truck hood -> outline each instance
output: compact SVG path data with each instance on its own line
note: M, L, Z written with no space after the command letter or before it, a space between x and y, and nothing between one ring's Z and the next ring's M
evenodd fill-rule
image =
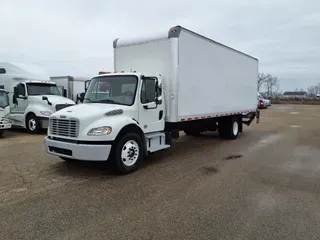
M45 100L42 100L42 97L44 96L48 98L48 99L53 105L54 106L58 104L75 104L75 102L67 98L60 96L54 95L42 95L38 96L39 95L35 96L31 96L28 98L36 99L34 100L46 102Z
M134 112L132 108L133 107L128 106L116 105L111 104L85 103L86 104L82 104L71 106L67 108L61 110L51 115L51 117L61 118L61 116L68 118L73 118L85 120L90 119L96 120L99 118L104 117L104 114L114 110L122 109L125 114L126 112L126 115L130 115L132 114L129 114Z

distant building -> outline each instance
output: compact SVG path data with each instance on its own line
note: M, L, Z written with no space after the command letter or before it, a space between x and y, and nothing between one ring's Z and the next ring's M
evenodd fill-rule
M297 99L304 99L308 98L308 96L307 92L303 91L288 91L284 92L282 97L284 98Z

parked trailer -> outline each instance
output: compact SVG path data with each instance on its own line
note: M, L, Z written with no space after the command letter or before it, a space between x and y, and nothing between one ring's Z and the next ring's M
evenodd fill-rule
M10 106L8 93L4 88L4 86L0 86L0 137L3 135L4 131L11 128L11 124L9 118L10 110Z
M4 62L0 64L0 84L9 92L10 110L10 120L13 126L25 128L31 133L37 133L42 128L46 129L48 126L48 119L51 114L61 109L75 104L72 100L62 97L55 83L51 82L49 76L38 65L23 63L18 63Z
M82 77L66 76L52 76L54 77L50 77L52 81L56 83L59 89L63 96L68 98L72 100L77 103L78 102L80 98L80 94L85 92L86 88L86 82L90 79Z
M203 132L210 131L218 131L222 138L231 139L236 139L239 133L243 131L243 124L249 125L256 117L259 121L259 111L257 107L257 88L258 60L248 55L214 41L177 25L159 37L151 37L144 39L115 39L114 44L114 72L101 74L92 79L84 99L84 104L74 106L55 114L50 117L50 127L45 142L46 151L50 154L56 155L65 160L88 160L107 161L109 157L118 171L122 173L132 172L138 168L146 155L150 153L169 148L172 144L172 138L179 138L179 131L183 131L188 135L197 136Z

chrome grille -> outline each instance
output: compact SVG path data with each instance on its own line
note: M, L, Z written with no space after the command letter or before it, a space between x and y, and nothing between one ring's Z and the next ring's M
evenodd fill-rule
M64 119L50 118L49 123L50 130L51 134L59 136L69 137L73 137L74 138L78 137L79 131L79 121L75 119Z

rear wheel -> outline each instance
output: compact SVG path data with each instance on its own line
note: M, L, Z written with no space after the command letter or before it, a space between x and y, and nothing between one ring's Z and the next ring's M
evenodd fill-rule
M140 166L143 160L143 156L144 156L141 137L138 134L134 133L130 133L126 134L122 137L120 139L114 147L111 161L112 161L114 166L118 172L122 174L126 174L134 171L138 169Z
M221 121L219 124L219 131L220 137L226 139L230 139L232 140L237 138L238 137L241 126L239 125L241 124L239 118L237 117L233 117Z

